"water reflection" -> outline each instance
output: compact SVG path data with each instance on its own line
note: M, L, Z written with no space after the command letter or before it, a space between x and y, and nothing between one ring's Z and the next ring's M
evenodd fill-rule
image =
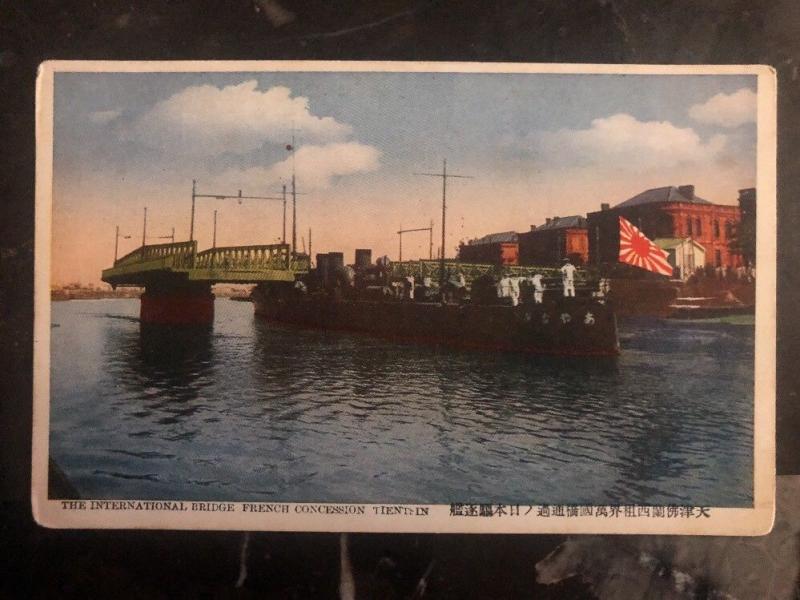
M752 329L642 321L621 324L625 350L618 359L576 359L393 344L372 337L282 327L255 319L246 303L217 301L214 329L140 328L132 306L119 301L104 307L89 303L58 307L60 327L53 332L52 450L73 478L96 497L183 498L424 502L475 501L559 503L678 503L744 505L752 501Z
M117 396L116 404L125 415L152 422L152 426L168 426L177 424L190 418L202 405L204 391L212 385L214 355L212 339L213 333L211 327L175 327L138 324L134 327L120 328L110 328L105 331L103 350L107 375L116 385L125 387L125 391ZM173 433L177 436L192 436L197 431Z
M561 502L596 501L599 495L609 502L646 502L653 497L664 503L687 497L687 489L672 491L664 482L685 480L692 494L721 479L712 471L704 472L710 457L696 446L699 439L716 439L743 418L735 434L746 439L749 435L747 408L726 420L720 413L709 419L709 401L688 389L693 382L679 353L663 364L625 371L624 359L582 359L468 351L412 345L395 346L364 336L302 330L261 322L255 326L258 373L266 390L287 373L314 392L313 397L293 396L292 417L301 420L316 412L328 416L327 427L346 440L354 439L383 446L381 453L400 457L417 448L407 435L397 435L403 424L413 425L419 439L426 437L420 430L429 429L429 452L436 453L439 477L455 488L486 490L472 482L475 474L493 470L513 472L512 478L521 479L514 465L534 465L524 470L537 476L564 477L564 469L579 473L600 469L609 480L605 488L574 481L581 489L554 486ZM709 356L696 352L690 360L706 359L718 369L725 355L712 345ZM653 336L649 323L636 335L658 349L661 335ZM356 462L364 447L355 448L350 456L343 446L340 453ZM685 342L670 339L665 347L685 349ZM747 502L752 496L746 485L736 497ZM289 427L288 436L309 434L307 430ZM747 447L738 457L747 464ZM383 432L378 440L366 432ZM485 458L476 466L476 456ZM547 496L553 502L554 489Z

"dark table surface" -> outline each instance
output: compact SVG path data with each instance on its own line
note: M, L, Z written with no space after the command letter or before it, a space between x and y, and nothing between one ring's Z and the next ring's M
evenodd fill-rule
M666 0L642 3L633 0L565 2L559 0L507 1L384 0L340 2L278 0L80 1L11 1L0 4L0 88L2 95L0 190L0 414L2 418L1 531L6 567L0 588L4 596L67 597L265 597L288 598L336 597L339 583L340 540L337 534L251 534L247 540L245 584L238 588L244 533L51 531L36 527L31 520L28 497L30 470L34 152L34 86L37 64L46 59L348 59L630 63L769 64L776 68L779 80L778 283L778 473L800 473L798 382L798 320L793 309L798 299L798 191L800 107L800 6L793 0ZM549 587L536 585L534 565L563 541L559 536L351 535L348 542L359 597L410 598L427 571L426 597L462 598L587 597L589 590L577 578Z

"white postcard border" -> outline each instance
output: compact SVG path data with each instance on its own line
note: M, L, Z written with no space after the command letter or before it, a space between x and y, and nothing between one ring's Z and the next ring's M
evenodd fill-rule
M762 535L772 528L775 505L775 425L776 255L776 73L771 67L760 65L631 65L344 61L47 61L40 66L37 84L36 153L36 228L35 251L32 500L33 516L40 525L57 528L122 528L228 530L479 533L576 533L730 535ZM758 80L757 163L757 251L754 442L754 508L664 507L664 516L653 516L651 507L601 507L604 514L561 516L567 507L544 507L536 505L418 505L406 504L251 502L190 502L55 500L48 499L50 392L50 282L53 163L53 89L55 72L245 72L249 71L298 72L400 72L665 75L756 75ZM456 497L453 502L469 502Z

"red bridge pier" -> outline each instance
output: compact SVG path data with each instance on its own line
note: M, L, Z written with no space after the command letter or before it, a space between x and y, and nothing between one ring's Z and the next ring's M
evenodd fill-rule
M156 284L147 284L140 300L140 323L145 324L170 325L212 325L214 316L214 297L209 283L186 282L161 282Z

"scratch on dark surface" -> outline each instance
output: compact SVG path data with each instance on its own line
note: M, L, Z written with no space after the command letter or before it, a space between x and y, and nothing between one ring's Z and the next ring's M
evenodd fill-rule
M395 13L373 21L353 26L332 31L306 34L299 36L295 39L302 40L325 39L346 36L363 31L373 29L400 19L411 17L425 8L434 4L434 1Z
M263 11L265 16L275 28L283 26L295 20L297 16L293 12L285 8L276 0L255 0L256 11Z
M247 577L247 563L249 551L250 532L244 532L240 551L239 566L239 574L235 586L237 588L241 588L244 584Z
M578 576L602 600L615 600L619 598L761 598L775 600L796 600L800 574L798 533L800 529L800 511L796 500L800 491L800 476L784 476L777 479L777 509L774 529L769 535L752 537L674 536L580 536L569 539L535 565L537 583L551 585Z
M430 576L433 569L435 563L435 559L432 559L429 564L419 581L412 596L412 600L417 600L422 598L427 590L428 584L428 580Z
M355 600L355 584L352 567L349 554L348 539L348 534L342 533L339 538L340 546L340 571L339 594L340 600Z

